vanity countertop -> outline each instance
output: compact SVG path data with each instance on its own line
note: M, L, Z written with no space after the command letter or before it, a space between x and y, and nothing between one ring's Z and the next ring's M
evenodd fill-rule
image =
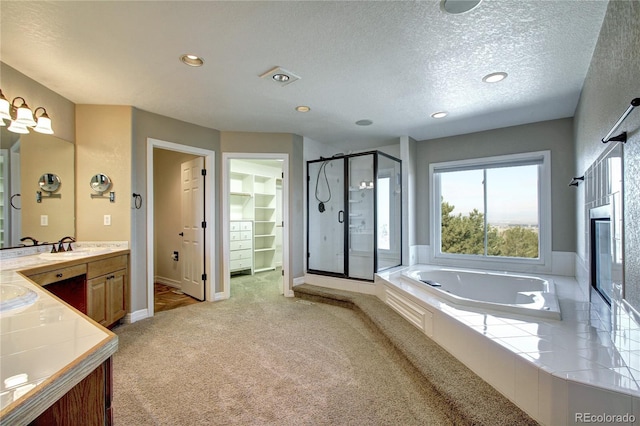
M37 296L37 300L29 299L30 303L0 313L0 424L28 424L117 351L118 342L117 336L88 317L34 283L24 276L128 253L130 250L119 247L106 248L80 247L72 254L61 253L55 257L41 253L24 256L3 258L0 262L0 287L4 287L3 291L16 289Z

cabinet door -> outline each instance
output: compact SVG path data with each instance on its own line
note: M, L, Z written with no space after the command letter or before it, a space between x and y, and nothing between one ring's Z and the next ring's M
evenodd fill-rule
M110 324L120 319L126 315L126 299L125 295L126 287L126 270L120 270L109 276L107 283L108 299L108 314L109 324Z
M93 320L103 325L107 325L107 276L101 276L87 281L87 313Z

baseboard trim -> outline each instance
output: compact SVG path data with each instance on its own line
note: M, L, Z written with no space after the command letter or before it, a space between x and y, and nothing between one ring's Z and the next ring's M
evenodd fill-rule
M213 301L216 301L225 300L228 298L225 293L226 292L216 292L214 295Z
M159 276L155 276L154 278L154 282L176 288L181 289L181 284L179 281L164 277Z
M125 317L125 323L133 323L149 317L149 313L148 309L143 309L141 310L135 311L127 314Z

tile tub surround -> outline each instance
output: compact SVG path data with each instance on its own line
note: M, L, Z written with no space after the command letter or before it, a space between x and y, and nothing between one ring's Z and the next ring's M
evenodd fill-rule
M582 292L575 279L568 277L536 275L555 281L562 312L562 321L548 320L474 310L454 305L434 296L402 278L402 271L420 268L415 266L379 274L379 297L511 400L540 423L550 425L578 423L575 416L583 413L633 415L640 420L640 388L636 378L640 378L640 327L633 326L627 321L616 330L612 328L611 311L589 301L589 297ZM619 343L624 338L624 346Z
M0 285L17 284L37 292L38 299L30 306L0 313L0 424L25 424L30 422L117 351L117 336L104 328L24 277L19 271L48 264L62 262L42 259L38 254L11 256L0 261ZM76 263L84 258L75 258Z

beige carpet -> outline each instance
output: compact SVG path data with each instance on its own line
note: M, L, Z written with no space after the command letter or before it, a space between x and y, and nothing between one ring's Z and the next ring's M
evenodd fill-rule
M442 425L454 423L446 417L443 399L420 380L398 354L353 311L340 307L280 296L277 289L278 272L233 278L231 300L214 303L202 303L159 313L153 318L118 327L114 330L119 336L120 347L114 358L114 419L116 425L226 425L230 424L329 425Z

